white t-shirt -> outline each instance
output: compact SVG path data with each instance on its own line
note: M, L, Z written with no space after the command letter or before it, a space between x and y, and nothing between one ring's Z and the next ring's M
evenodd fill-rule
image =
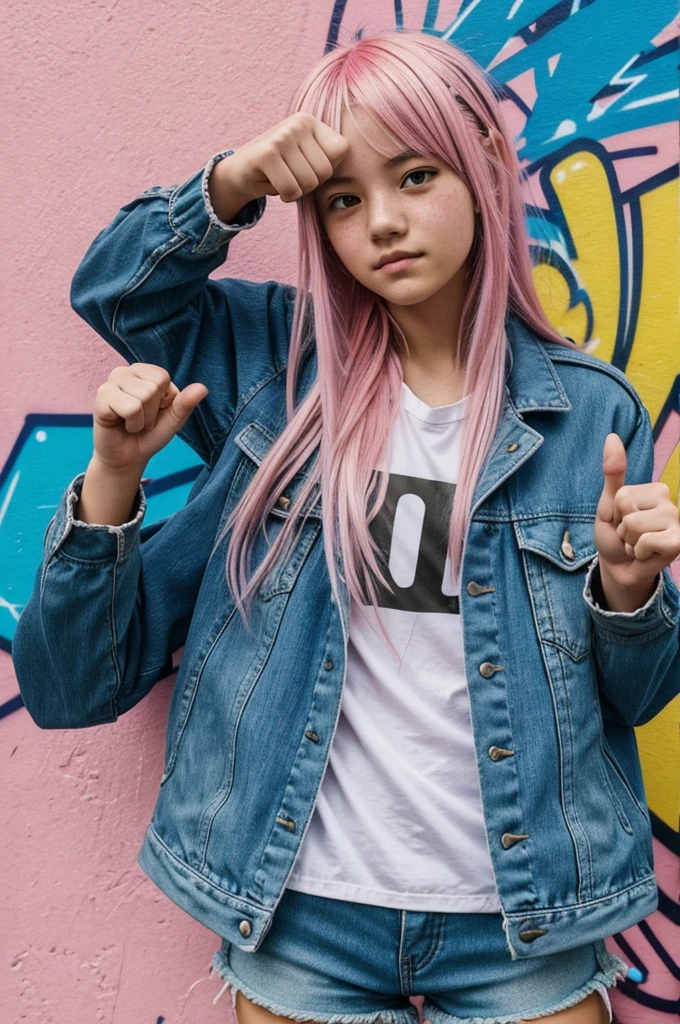
M395 595L377 583L379 606L390 637L401 657L401 665L384 640L372 605L351 605L347 670L339 720L315 808L286 887L290 889L343 900L408 910L444 912L500 912L483 815L468 698L457 587L451 576L447 547L451 509L459 465L461 432L470 396L450 405L431 408L402 383L402 404L391 439L390 478L385 503L369 529L387 558L385 573Z

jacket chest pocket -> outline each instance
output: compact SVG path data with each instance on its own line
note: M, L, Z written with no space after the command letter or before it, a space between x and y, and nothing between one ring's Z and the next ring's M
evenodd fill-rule
M296 524L292 527L297 539L285 559L279 558L263 580L258 591L259 599L266 602L278 595L288 593L292 590L304 562L322 527L322 512L320 498L316 503L305 507L303 515L307 514L306 520L302 525ZM254 477L259 467L277 439L275 435L259 422L252 422L237 434L234 440L244 453L234 475L220 529ZM281 491L265 519L264 532L260 528L252 543L252 553L248 578L252 577L288 520L301 490L306 484L307 474L300 470Z
M535 614L537 632L541 640L561 648L576 662L588 657L591 647L591 620L583 592L588 565L597 552L593 535L594 516L567 513L526 518L512 522L521 553L526 580Z

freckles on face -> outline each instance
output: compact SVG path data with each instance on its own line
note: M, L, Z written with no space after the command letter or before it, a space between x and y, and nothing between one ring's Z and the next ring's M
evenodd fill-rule
M379 201L374 206L362 199L361 203L337 214L321 209L320 215L332 247L347 270L370 290L397 301L400 295L415 301L426 297L448 282L463 266L471 249L475 228L474 200L466 185L452 170L442 168L432 186L416 197L395 190L392 203ZM407 270L393 274L374 268L382 253L398 249L424 254Z

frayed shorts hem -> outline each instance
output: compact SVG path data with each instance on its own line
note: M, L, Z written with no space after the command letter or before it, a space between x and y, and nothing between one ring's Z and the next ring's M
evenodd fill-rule
M323 1022L323 1024L377 1024L378 1020L382 1024L418 1024L419 1016L416 1007L412 1006L397 1010L390 1009L380 1010L367 1014L340 1014L326 1015L322 1013L308 1013L296 1011L281 1006L252 991L235 976L222 951L218 950L214 955L210 970L210 976L215 970L226 983L215 998L213 1004L217 1002L228 986L232 989L232 1006L234 1013L234 1024L236 1024L236 991L241 991L245 997L254 1003L278 1015L300 1022Z
M529 1021L545 1018L578 1004L594 991L599 991L607 1009L609 1024L612 1024L613 1016L611 1004L605 983L599 980L593 979L571 995L560 1001L536 1011L502 1016L484 1017L459 1017L443 1012L425 999L423 1006L423 1019L435 1024L517 1024L524 1021Z
M444 1012L425 995L422 1008L422 1017L425 1024L512 1024L549 1017L558 1012L578 1004L594 991L598 991L606 1006L610 1024L614 1020L608 989L615 986L618 980L625 977L627 967L621 959L608 952L602 942L598 944L598 960L601 969L587 982L564 999L538 1010L492 1017L486 1016L460 1017ZM338 1014L328 1015L296 1011L272 1002L244 985L234 974L222 950L218 950L213 957L210 969L210 976L216 971L226 983L212 1002L216 1004L228 987L232 990L233 1024L237 1024L236 1013L236 992L241 991L245 997L254 1003L278 1015L307 1024L318 1022L325 1024L409 1024L418 1024L419 1016L417 1008L413 1006L397 1010L387 1009L365 1014Z

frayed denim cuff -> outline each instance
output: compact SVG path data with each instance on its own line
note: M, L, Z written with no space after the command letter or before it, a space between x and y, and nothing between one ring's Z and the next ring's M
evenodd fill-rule
M192 252L203 255L213 253L233 238L238 232L254 227L265 212L266 196L251 200L240 209L231 224L226 224L217 217L210 200L208 180L214 165L221 160L233 154L234 150L228 149L212 156L205 166L180 185L175 188L170 196L168 214L170 225L174 233L189 238L193 243Z
M588 567L583 591L583 595L595 627L605 639L610 638L616 642L617 638L629 636L633 637L648 633L655 635L665 629L677 628L680 610L680 595L668 568L659 574L656 588L644 605L632 612L622 612L603 609L593 595L593 577L599 566L599 558L597 554Z
M46 561L51 560L58 552L80 561L98 561L114 559L118 561L126 557L138 542L140 528L146 512L147 502L141 482L133 505L132 516L129 522L119 525L86 523L75 518L74 512L80 497L85 476L84 471L75 477L61 496L57 509L46 530L43 546Z

